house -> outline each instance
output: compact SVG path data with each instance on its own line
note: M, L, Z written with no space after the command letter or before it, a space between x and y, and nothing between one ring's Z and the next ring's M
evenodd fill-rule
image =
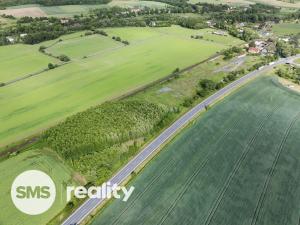
M256 41L255 42L255 46L260 52L264 50L266 48L267 44L267 42L265 41L258 40Z
M285 42L289 42L290 40L290 38L288 37L284 37L286 38L280 38L278 39Z
M254 54L259 54L260 52L260 50L258 48L254 47L250 47L248 50L249 53Z
M6 39L8 42L13 43L15 42L15 39L12 37L8 37L10 36L6 37Z
M129 11L132 13L136 13L136 14L140 12L142 10L139 8L134 8Z
M27 36L27 33L23 33L19 35L21 36L19 37L23 38Z
M68 21L70 20L64 18L60 19L60 21L61 24L66 24L70 22Z
M155 21L151 21L149 24L149 26L154 27L156 26L156 22Z
M216 23L214 22L209 20L209 21L206 22L209 27L213 28L214 25L215 27Z
M276 51L276 44L272 42L269 42L267 46L266 47L266 48L268 52L268 54L274 54Z
M267 55L268 54L268 50L267 49L263 49L261 52L262 55Z

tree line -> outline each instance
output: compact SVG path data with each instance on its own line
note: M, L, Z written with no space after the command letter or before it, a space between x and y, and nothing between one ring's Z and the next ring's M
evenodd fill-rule
M38 4L46 6L66 5L72 5L91 4L106 4L110 2L110 0L1 0L0 2L0 6L3 7L13 6L17 5L34 4Z

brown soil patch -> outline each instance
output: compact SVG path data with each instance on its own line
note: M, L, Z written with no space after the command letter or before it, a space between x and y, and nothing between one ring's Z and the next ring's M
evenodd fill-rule
M13 15L11 16L18 17L22 17L26 16L35 17L45 17L48 15L38 7L30 7L28 8L12 9L0 10L0 14Z

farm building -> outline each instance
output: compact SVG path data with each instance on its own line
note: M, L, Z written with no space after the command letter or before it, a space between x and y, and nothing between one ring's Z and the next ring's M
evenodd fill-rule
M258 48L254 47L250 47L248 50L249 53L254 54L259 54L260 52L260 50Z

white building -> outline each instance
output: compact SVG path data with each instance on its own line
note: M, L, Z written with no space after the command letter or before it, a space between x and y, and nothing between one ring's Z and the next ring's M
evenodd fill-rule
M6 37L7 41L11 42L9 43L14 43L15 41L16 40L12 37Z
M27 33L24 33L19 35L21 36L19 37L23 38L27 36Z

